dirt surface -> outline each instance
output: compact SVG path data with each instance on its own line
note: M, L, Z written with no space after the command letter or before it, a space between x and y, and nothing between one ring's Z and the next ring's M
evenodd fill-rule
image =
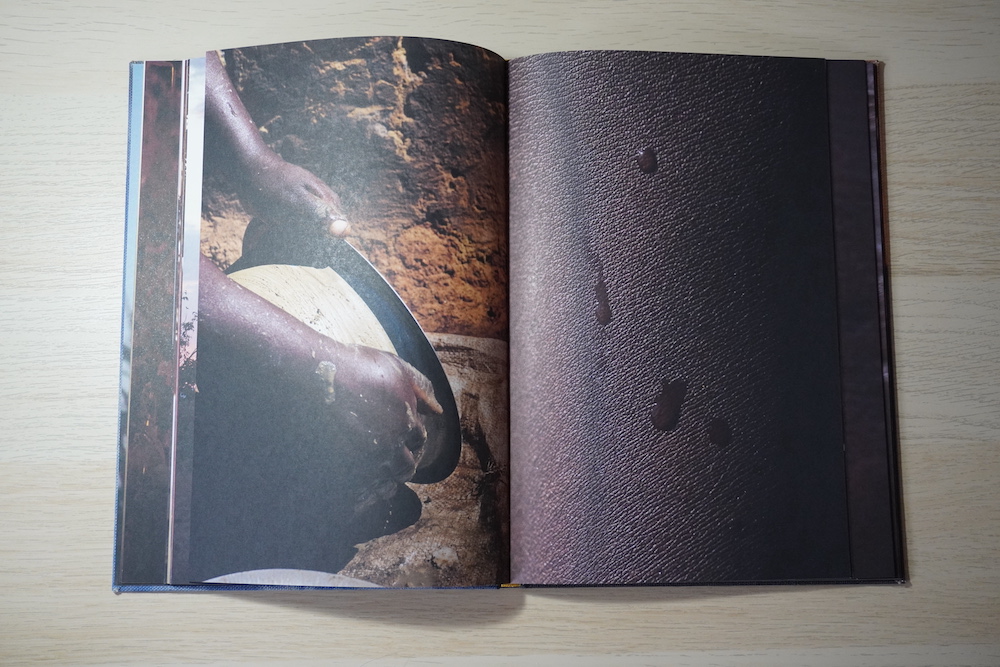
M224 55L229 75L267 143L286 160L311 170L337 192L354 230L349 239L394 286L425 330L507 340L507 255L506 64L496 55L457 43L405 38L371 38L300 43L227 51ZM203 210L202 251L225 269L240 256L243 232L250 218L226 182L223 169L208 169Z

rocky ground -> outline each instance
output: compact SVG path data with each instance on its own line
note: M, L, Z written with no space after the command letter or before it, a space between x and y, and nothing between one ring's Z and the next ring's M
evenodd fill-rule
M507 340L507 141L505 64L499 57L457 43L404 38L369 38L300 43L226 51L226 67L243 101L269 145L286 160L309 169L337 191L354 231L350 239L392 284L425 330ZM207 174L203 212L203 252L225 268L240 256L242 233L250 219L222 177Z

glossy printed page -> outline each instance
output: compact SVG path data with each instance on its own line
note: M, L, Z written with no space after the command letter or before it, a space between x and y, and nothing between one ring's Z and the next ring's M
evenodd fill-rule
M841 406L837 302L825 61L817 60L623 52L576 52L527 57L510 63L511 183L512 580L528 584L623 584L843 580L851 577Z
M292 43L208 53L206 60L205 161L196 328L189 330L191 352L181 360L179 433L190 435L190 447L180 449L171 582L420 587L496 585L507 578L506 205L506 63L477 47L435 40L375 37Z

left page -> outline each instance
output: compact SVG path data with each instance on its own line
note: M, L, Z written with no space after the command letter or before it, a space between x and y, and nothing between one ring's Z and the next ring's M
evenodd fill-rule
M164 580L173 585L492 586L507 580L506 64L497 56L472 46L434 40L389 37L327 40L211 52L205 57L204 173L186 173L185 202L198 199L201 221L182 230L176 334L176 391Z

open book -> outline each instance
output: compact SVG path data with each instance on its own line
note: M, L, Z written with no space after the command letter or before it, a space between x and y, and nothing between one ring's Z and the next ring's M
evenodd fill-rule
M905 578L896 450L876 65L860 61L609 51L554 53L511 60L471 45L419 38L373 37L293 43L215 52L191 61L132 64L115 588L119 590L266 585L430 587L901 581Z

